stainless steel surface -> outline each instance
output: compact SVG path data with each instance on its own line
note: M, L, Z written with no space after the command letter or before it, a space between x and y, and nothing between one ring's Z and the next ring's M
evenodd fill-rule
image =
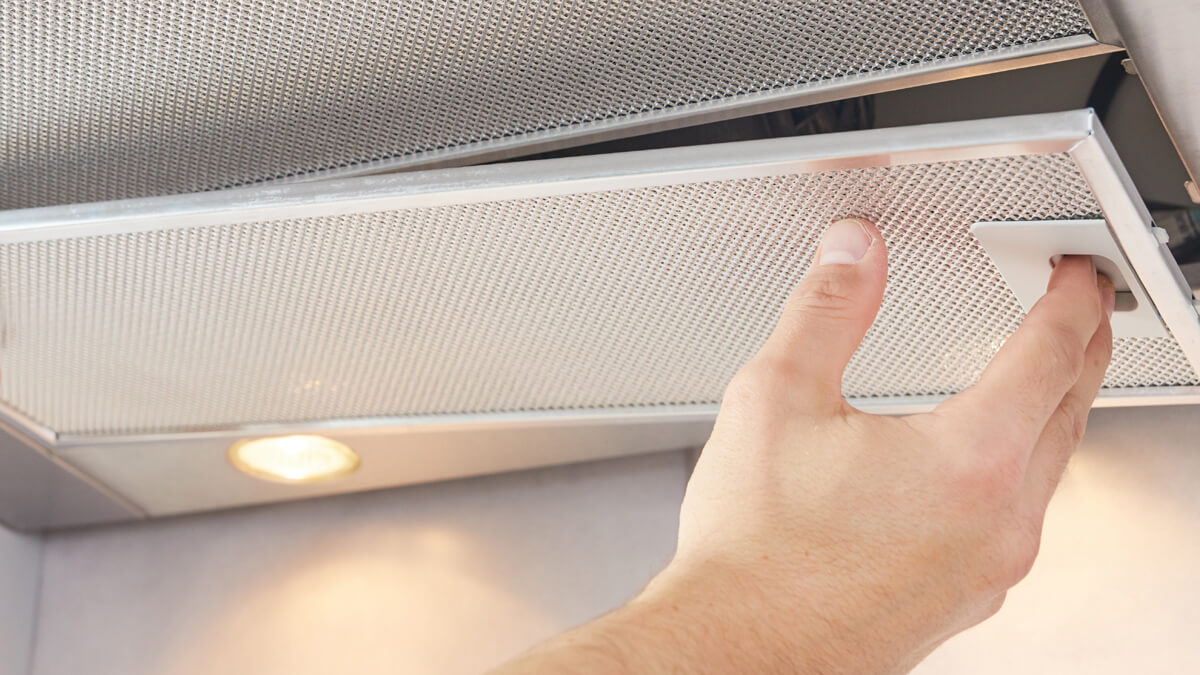
M29 531L42 529L120 521L143 517L144 513L138 507L99 484L65 461L46 452L31 439L6 425L0 424L0 522L12 528Z
M382 164L329 171L311 178L373 175L407 170L444 168L499 161L536 153L752 115L949 81L1038 66L1113 52L1121 48L1081 35L969 55L946 58L934 63L882 73L866 73L843 79L825 80L802 86L740 96L733 100L690 104L677 110L657 112L648 118L632 117L599 125L590 125L562 131L548 138L539 136L482 143L475 149L440 153L426 157L393 160ZM311 177L290 177L278 182L307 180Z
M877 218L892 244L893 283L876 326L848 373L847 388L867 410L897 414L921 410L968 384L1020 318L1021 310L966 229L980 220L1105 217L1175 339L1120 340L1102 406L1196 402L1200 325L1182 277L1149 227L1149 218L1091 113L1079 112L862 132L255 188L237 191L0 213L0 252L10 257L5 288L52 289L65 278L102 273L79 292L52 290L48 307L67 319L47 339L87 337L89 354L65 344L51 351L110 364L99 380L82 364L62 363L71 389L23 401L105 403L86 418L58 417L52 451L157 515L344 492L700 444L707 434L724 381L770 327L777 304L800 276L819 231L828 219L851 212ZM420 232L431 215L435 232L466 238L471 265L456 274L450 260L427 262L445 280L499 289L488 305L525 298L546 334L574 326L561 308L586 309L580 332L555 336L555 345L574 344L592 361L563 361L571 372L533 378L550 404L530 405L525 380L508 380L499 403L374 416L370 407L344 408L357 394L320 399L336 407L264 408L257 422L222 417L229 396L254 395L238 412L251 412L275 394L220 374L221 362L199 354L155 355L165 340L192 349L224 344L220 353L288 365L292 339L306 332L280 323L266 351L238 348L239 334L258 330L254 324L225 323L219 314L238 303L219 289L228 281L260 289L272 273L290 281L298 263L334 256L332 284L345 284L354 299L392 292L377 284L351 281L366 264L401 270L431 251L458 250L455 242L413 248L389 242L343 247L341 217L386 218L367 232L397 231L390 215L403 213L403 232ZM224 451L236 438L314 431L346 443L363 457L363 469L344 480L316 486L283 486L256 481L229 468ZM645 325L620 328L602 318L631 297L634 308L681 302L660 292L680 284L689 299L741 298L713 318L740 317L703 342L703 356L675 365L693 328L658 326L647 344L612 352L610 345L646 332ZM138 360L117 368L103 354L128 336L121 302L96 319L118 318L117 332L95 340L88 313L126 282L143 289L152 318L160 308L174 313L127 350ZM17 355L42 344L36 293L6 301L18 339L7 346L6 397L32 382ZM149 426L125 415L123 387L161 386L180 364L188 369L188 398L143 397L154 412ZM357 352L353 337L386 325L378 314L348 315L336 305L349 334L292 354L309 371L335 346ZM509 287L504 275L537 253L569 257L533 265L558 271L535 284ZM229 275L208 257L224 249L248 257L267 277ZM448 313L468 320L478 304L457 306L451 296L431 287L421 294L441 299L421 316L424 323ZM757 258L708 261L718 274L696 278L688 251L756 252ZM220 237L180 243L170 238L232 227L248 236L226 249ZM166 293L190 275L222 300L216 304L188 290L186 303ZM389 354L404 353L420 325L384 330ZM670 273L611 295L605 279L635 279L658 266ZM365 387L390 371L372 356L352 384ZM601 283L579 298L554 284L576 277ZM487 260L507 238L522 254L498 267ZM673 230L711 235L713 239L645 241L647 226L656 238ZM302 312L328 299L315 295L269 303ZM310 231L315 237L283 245L255 236ZM768 287L725 286L747 268ZM217 343L188 329L198 307ZM453 394L457 396L488 382L478 369ZM462 365L477 349L454 358L439 350L435 365ZM589 237L613 229L615 248L595 247ZM38 387L54 379L54 364L35 367ZM416 376L420 360L394 372L401 382ZM650 382L649 399L617 401ZM610 260L617 267L579 268L579 260ZM503 234L496 243L468 238L483 231ZM70 275L47 272L59 260L70 261ZM394 411L410 390L384 396ZM871 388L894 380L899 388L873 395ZM427 280L414 276L402 287L422 289ZM535 348L539 366L559 366ZM506 317L476 324L503 328ZM573 259L572 246L583 246L586 258ZM77 312L62 304L87 299ZM759 239L730 241L734 232ZM914 324L915 306L928 321ZM381 306L407 312L390 299ZM510 334L503 345L525 344ZM321 411L354 410L350 417Z
M1167 246L1159 241L1149 224L1151 217L1145 205L1138 197L1131 179L1121 166L1115 150L1103 128L1097 124L1091 133L1072 150L1072 155L1086 174L1107 219L1132 266L1137 273L1163 319L1195 369L1200 370L1200 320L1190 300L1192 291Z
M1200 72L1194 66L1196 59L1195 37L1200 34L1200 3L1190 0L1093 0L1088 3L1089 16L1104 11L1110 15L1119 35L1120 43L1128 49L1144 84L1193 179L1200 178Z
M342 480L322 484L284 485L259 481L232 470L225 460L225 450L236 439L298 430L296 425L178 435L131 437L90 445L85 439L69 440L57 450L61 457L127 494L134 495L153 517L323 496L651 452L703 446L718 410L716 405L698 405L661 410L614 411L597 414L546 414L534 416L495 416L491 419L366 420L305 426L310 430L351 446L363 460L362 470ZM1200 405L1200 387L1103 390L1095 407ZM940 399L930 397L896 401L855 401L858 408L878 414L909 414L931 410Z
M1084 11L1092 30L1094 37L1100 42L1112 45L1122 45L1120 31L1108 6L1108 0L1078 0Z
M34 206L197 191L275 180L294 180L497 159L528 152L1097 53L1109 49L1093 40L1076 0L978 0L968 3L886 0L738 0L716 4L698 0L631 3L614 0L549 2L427 0L381 4L358 0L316 0L258 3L206 0L146 3L135 0L66 0L57 3L11 2L0 14L0 179L0 207Z
M114 487L136 497L154 516L159 516L376 489L448 479L699 446L707 440L716 408L708 406L694 410L658 412L639 411L577 416L546 416L479 423L432 422L424 425L385 426L322 428L320 434L350 446L363 461L358 472L332 482L288 485L258 480L232 469L224 457L232 434L209 434L116 444L82 445L59 449L61 456L92 475L104 476Z

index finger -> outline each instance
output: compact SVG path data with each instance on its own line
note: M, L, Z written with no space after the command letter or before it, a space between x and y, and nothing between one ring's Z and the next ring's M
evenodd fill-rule
M1085 350L1101 323L1103 311L1094 263L1089 256L1065 256L1055 267L1050 278L1046 294L1036 303L1019 328L1006 342L989 364L977 384L946 401L938 408L938 412L958 410L992 431L1006 435L1015 434L1032 447L1063 398L1079 378L1085 368Z

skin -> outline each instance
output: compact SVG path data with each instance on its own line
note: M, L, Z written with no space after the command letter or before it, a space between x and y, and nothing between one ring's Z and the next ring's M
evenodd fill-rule
M1085 256L1057 260L1046 294L997 354L975 386L945 401L929 414L886 418L855 411L841 396L841 375L879 309L887 276L886 249L878 230L866 220L843 220L827 229L816 263L789 300L772 335L728 385L715 427L688 485L682 508L677 552L670 564L628 605L528 652L495 673L907 673L945 639L995 614L1008 590L1027 574L1037 554L1047 504L1082 434L1111 355L1112 286Z

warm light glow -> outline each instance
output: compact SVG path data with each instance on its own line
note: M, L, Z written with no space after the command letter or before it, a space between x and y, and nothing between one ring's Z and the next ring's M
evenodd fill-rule
M236 467L246 473L259 478L281 482L298 483L316 482L328 480L349 474L358 468L360 461L356 453L345 445L324 437L307 435L293 435L240 441L231 446L228 454L230 462Z

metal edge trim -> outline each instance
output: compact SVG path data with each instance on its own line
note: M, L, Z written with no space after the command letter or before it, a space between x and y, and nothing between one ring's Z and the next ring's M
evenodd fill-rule
M252 189L26 209L0 212L0 244L122 233L450 205L501 199L516 199L708 181L1036 153L1065 152L1091 132L1093 115L1088 110L1054 113L989 119L675 148L430 171L256 187Z
M63 458L58 456L29 434L27 430L7 419L0 419L0 434L6 434L23 445L29 450L53 464L56 468L90 487L104 497L129 513L131 517L142 519L149 517L148 512L133 501L109 487Z
M1130 11L1145 11L1140 7L1133 10L1124 3L1117 3L1114 9L1111 0L1081 0L1086 14L1089 6L1094 7L1096 11L1103 14L1111 25L1114 32L1119 32L1122 24L1131 29L1130 35L1135 38L1132 45L1126 45L1123 37L1121 41L1137 68L1137 78L1151 102L1189 178L1194 182L1200 180L1200 166L1196 165L1194 158L1177 139L1176 122L1180 120L1179 110L1167 106L1165 102L1171 97L1170 90L1181 85L1176 80L1163 76L1157 62L1139 61L1145 41L1135 39L1141 35L1134 29L1138 28L1128 15Z
M1097 121L1091 134L1071 149L1070 153L1093 192L1123 252L1144 286L1164 322L1185 354L1196 373L1200 375L1200 318L1192 302L1191 289L1167 247L1159 242L1152 232L1152 217L1142 202L1134 197L1138 193L1101 124Z
M1114 18L1106 0L1076 0L1082 9L1091 27L1096 40L1101 43L1116 47L1120 49L1124 49L1124 42L1117 23Z
M0 401L0 426L6 425L14 428L21 429L23 434L27 434L30 443L34 443L42 448L51 448L57 440L58 434L51 429L21 412L4 401Z
M240 425L169 432L102 435L61 435L56 449L64 450L78 447L121 446L142 443L157 443L184 440L223 439L235 440L276 435L337 433L342 434L368 433L373 434L389 433L400 434L415 430L434 432L470 428L474 430L588 426L595 424L633 424L654 423L665 420L682 421L704 421L714 418L719 408L718 404L688 404L683 405L585 409L581 410L546 410L515 412L332 419L319 421Z
M287 434L353 433L400 434L417 430L430 432L464 430L511 430L529 427L576 427L600 424L642 424L665 422L709 422L715 419L720 407L714 403L655 407L461 415L445 415L327 420L319 422L236 426L181 432L102 436L62 436L60 448L65 449L122 446L189 440L228 440L232 442L248 438ZM1200 387L1176 387L1117 388L1101 390L1093 407L1150 406L1200 403ZM910 396L912 397L848 399L852 406L867 413L897 416L928 412L949 396Z
M1102 390L1093 405L1094 408L1133 407L1140 406L1200 405L1200 386L1179 386L1175 387L1119 388Z
M270 179L278 184L415 170L451 167L505 160L525 155L775 111L809 105L1082 58L1122 49L1086 35L1075 35L1060 38L943 59L939 61L724 98L498 139L344 167L316 170L299 175Z

